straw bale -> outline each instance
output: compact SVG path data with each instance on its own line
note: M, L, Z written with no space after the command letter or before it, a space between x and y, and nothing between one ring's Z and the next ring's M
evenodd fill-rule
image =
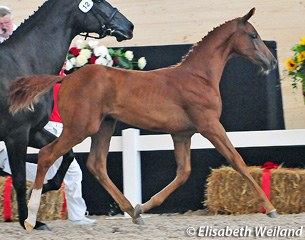
M248 185L241 175L230 167L222 167L218 169L213 169L207 180L207 184L205 192L205 199L204 204L212 213L233 214L242 214L257 213L261 212L261 206ZM305 169L291 169L279 168L277 169L271 169L270 192L271 202L280 214L298 213L305 212ZM251 174L257 183L262 184L262 168L258 167L249 167L250 174Z
M51 191L46 193L42 195L40 206L38 213L37 219L45 221L46 220L51 220L62 219L62 210L64 199L63 188L60 189L56 191ZM17 206L16 193L12 185L11 200L11 209L12 221L18 221L18 215ZM0 221L4 221L3 214L4 185L5 181L5 177L0 177ZM32 183L31 182L27 182L27 190L29 191L32 185Z

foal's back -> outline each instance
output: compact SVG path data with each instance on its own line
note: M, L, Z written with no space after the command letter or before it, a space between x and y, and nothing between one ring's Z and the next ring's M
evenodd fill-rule
M183 87L175 76L179 76L179 67L165 68L146 72L144 71L132 71L128 70L111 68L100 65L87 65L73 74L66 77L59 93L59 109L62 108L63 112L70 111L71 115L66 118L81 116L82 112L88 114L93 114L101 118L107 115L131 125L146 129L168 132L172 132L183 131L191 127L191 123L184 109L182 92ZM75 106L73 109L71 105Z

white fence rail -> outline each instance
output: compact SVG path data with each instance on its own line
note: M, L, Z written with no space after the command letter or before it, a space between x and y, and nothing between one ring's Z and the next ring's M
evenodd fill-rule
M171 137L169 134L157 135L140 135L139 129L127 129L122 131L122 136L114 136L111 141L110 148L110 152L122 152L123 160L123 186L124 194L130 201L134 205L142 202L141 179L141 166L140 151L174 150L174 149ZM251 147L285 146L305 146L305 129L297 129L295 130L280 130L258 131L228 132L228 135L233 144L236 148ZM192 139L191 149L203 149L214 148L210 142L199 134L195 134ZM74 152L79 153L90 152L91 139L89 138L73 148ZM28 148L28 153L37 153L38 149Z

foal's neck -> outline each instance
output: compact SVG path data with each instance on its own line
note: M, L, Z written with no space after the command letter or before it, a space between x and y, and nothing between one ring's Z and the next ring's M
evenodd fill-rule
M193 47L185 58L181 63L181 66L186 68L191 69L192 73L197 75L203 78L216 84L219 84L225 65L233 53L230 41L230 37L233 32L228 30L226 32L226 25L235 24L231 21L225 24L218 27L211 32L198 43L195 45Z

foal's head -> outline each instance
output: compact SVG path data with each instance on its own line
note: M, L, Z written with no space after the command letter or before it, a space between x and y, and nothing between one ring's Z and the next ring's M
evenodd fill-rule
M237 31L232 35L233 48L236 53L245 57L249 59L254 63L262 67L262 69L266 74L271 70L273 70L276 66L277 61L262 40L254 27L248 21L255 11L255 8L252 8L246 15L242 17L237 19L238 23Z

